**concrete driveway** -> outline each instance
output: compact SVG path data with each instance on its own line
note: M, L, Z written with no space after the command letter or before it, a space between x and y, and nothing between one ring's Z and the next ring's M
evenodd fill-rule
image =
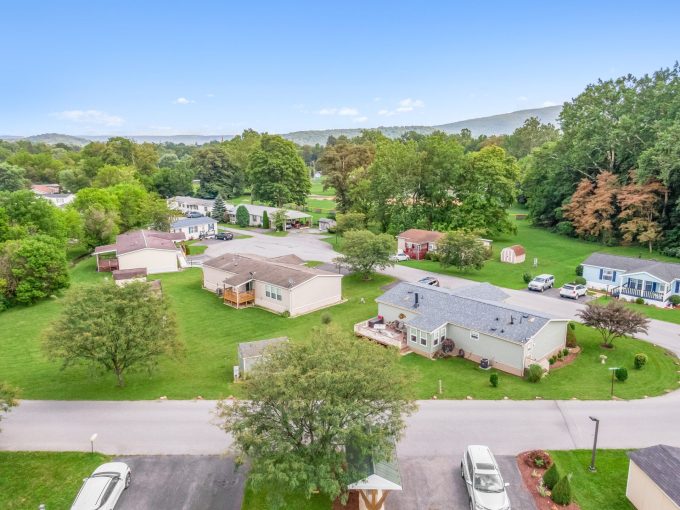
M116 508L122 510L159 509L188 510L192 509L211 510L241 510L246 473L245 467L235 472L233 458L218 456L205 456L173 455L171 456L142 456L122 457L115 459L129 464L132 471L132 482L129 488L123 493Z
M577 303L585 303L591 301L597 297L593 295L587 295L580 297L576 300L574 300L560 297L560 287L553 287L541 293L537 291L532 291L528 289L523 289L523 291L530 294L534 294L561 300L566 301Z
M424 457L400 458L399 466L403 485L403 491L394 493L389 496L389 507L393 510L409 510L413 509L434 510L461 510L469 508L469 500L466 486L460 475L460 460L458 456L448 457ZM496 456L504 481L510 484L507 490L513 508L521 510L536 510L531 494L524 487L514 456Z

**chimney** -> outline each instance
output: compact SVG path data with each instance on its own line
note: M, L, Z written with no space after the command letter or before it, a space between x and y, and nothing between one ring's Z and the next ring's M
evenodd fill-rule
M419 295L416 291L414 298L414 308L417 308L419 305Z
M510 317L510 323L508 324L513 325L514 325L514 317L512 314Z

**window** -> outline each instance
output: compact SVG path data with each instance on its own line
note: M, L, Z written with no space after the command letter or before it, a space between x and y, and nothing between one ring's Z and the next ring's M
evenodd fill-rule
M416 334L411 334L411 342L413 343L417 343L417 338Z
M601 279L607 281L612 281L613 279L613 271L610 269L603 269Z
M280 301L282 300L282 289L278 287L271 285L266 285L265 288L265 293L266 297Z
M196 233L198 230L198 228L196 227L190 226L189 229L189 234Z
M474 331L470 331L470 339L473 340L479 340L479 333Z
M645 281L645 291L652 292L653 292L656 290L656 286L655 282L647 281Z
M630 278L628 282L628 288L633 289L641 290L642 288L642 280L633 278Z
M420 345L425 346L427 345L427 333L423 331L420 331Z

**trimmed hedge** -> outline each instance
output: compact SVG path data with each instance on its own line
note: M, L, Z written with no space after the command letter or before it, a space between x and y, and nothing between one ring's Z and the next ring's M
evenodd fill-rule
M551 494L551 499L556 503L560 505L567 505L571 503L573 499L573 497L569 476L568 475L561 478L554 487Z

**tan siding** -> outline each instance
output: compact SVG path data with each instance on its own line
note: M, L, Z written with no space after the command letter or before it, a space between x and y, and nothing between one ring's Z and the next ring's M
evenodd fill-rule
M339 303L342 299L342 275L332 276L318 276L292 289L290 309L291 315L299 315L313 311L334 304Z
M566 337L567 321L551 321L542 328L533 338L533 345L531 352L527 351L527 357L536 361L540 361L551 356L566 346Z
M628 483L627 482L626 496L633 504L637 510L678 510L680 507L671 500L647 475L631 460L629 464Z
M179 270L178 265L178 257L179 251L159 250L147 248L124 254L118 256L120 270L121 269L146 268L148 274L168 272L175 272Z
M523 362L524 352L523 345L504 340L479 332L479 339L475 340L470 338L470 330L451 324L447 328L447 336L453 340L455 344L455 352L462 348L465 352L466 357L470 356L475 362L482 358L488 358L495 367L520 375L523 370Z
M217 288L223 288L223 281L228 277L234 274L223 270L218 269L206 266L202 266L203 274L203 287L209 290L214 292Z
M388 304L378 303L378 314L383 316L386 322L390 322L396 320L410 320L417 315L413 312L398 308ZM405 318L400 318L401 314L405 315Z
M255 283L255 304L276 313L281 313L285 311L289 311L290 301L290 290L281 286L282 301L266 297L266 283L257 281Z

